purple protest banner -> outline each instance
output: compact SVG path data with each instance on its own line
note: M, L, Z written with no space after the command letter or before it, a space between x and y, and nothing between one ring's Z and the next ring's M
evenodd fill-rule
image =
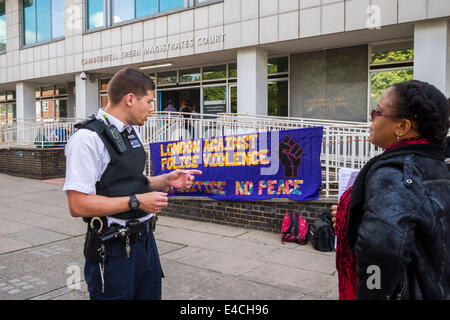
M166 173L176 169L199 169L204 173L198 176L191 187L186 189L169 188L169 196L203 196L218 200L241 201L251 201L275 198L285 198L304 201L319 198L319 190L322 181L320 157L323 133L323 127L307 128L228 136L150 144L152 165L154 175Z

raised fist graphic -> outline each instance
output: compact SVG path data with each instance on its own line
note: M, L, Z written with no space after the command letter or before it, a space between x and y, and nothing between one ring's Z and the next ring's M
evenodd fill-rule
M304 151L298 143L288 136L285 136L280 143L279 150L279 158L284 167L285 177L298 177L298 170L301 164L302 155Z

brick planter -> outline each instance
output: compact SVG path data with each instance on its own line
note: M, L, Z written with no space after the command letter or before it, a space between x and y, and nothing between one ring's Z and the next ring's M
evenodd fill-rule
M64 152L64 147L52 148L21 148L15 147L8 149L0 149L0 172L16 176L41 180L59 178L65 177L65 166L66 164Z

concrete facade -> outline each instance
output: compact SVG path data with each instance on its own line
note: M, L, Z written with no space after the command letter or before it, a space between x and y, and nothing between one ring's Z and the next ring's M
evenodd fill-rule
M96 75L111 75L122 67L129 66L137 67L170 62L174 65L168 70L209 63L240 61L240 54L251 49L265 54L245 55L250 63L239 63L240 82L238 92L248 92L247 81L254 81L261 76L261 68L255 68L265 56L281 55L332 48L413 39L418 53L414 62L418 66L417 77L434 82L449 95L448 70L436 77L422 57L432 52L440 59L433 60L436 69L447 70L446 62L449 58L448 25L447 19L450 15L450 3L446 0L209 0L195 7L178 9L152 17L133 20L107 28L86 30L86 0L65 0L65 34L63 39L26 46L22 42L23 34L21 0L6 0L6 52L0 53L0 90L15 90L20 92L22 83L29 83L35 86L77 81L77 94L82 91L83 98L76 97L76 118L92 113L87 103L94 94L90 85L83 85L78 79L81 72L92 73ZM252 93L248 98L238 94L238 113L267 113L267 102L258 100L258 95ZM34 107L21 105L25 100L17 99L17 107L24 116ZM426 35L430 32L438 32L438 43L431 41ZM265 85L260 81L255 90L259 90ZM290 101L291 109L296 102Z

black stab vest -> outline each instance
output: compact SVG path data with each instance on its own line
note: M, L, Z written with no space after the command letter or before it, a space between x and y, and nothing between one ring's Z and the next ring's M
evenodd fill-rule
M99 180L96 184L96 194L109 197L114 197L129 196L133 194L138 194L150 192L151 190L149 181L143 173L146 161L146 154L142 145L134 129L129 133L126 129L121 133L122 139L127 147L127 151L122 154L118 153L109 139L105 131L107 126L99 119L91 118L81 123L76 125L77 130L83 128L96 132L103 142L110 156L110 162ZM141 210L130 210L128 211L113 215L110 217L121 219L138 219L148 214Z

